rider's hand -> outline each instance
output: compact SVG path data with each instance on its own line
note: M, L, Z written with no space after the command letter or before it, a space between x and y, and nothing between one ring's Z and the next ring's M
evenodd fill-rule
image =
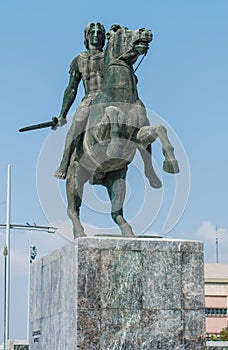
M66 124L67 122L66 118L61 116L59 116L58 119L58 126L62 126Z
M61 116L60 116L56 119L58 120L56 124L52 126L52 130L56 130L57 128L62 126L66 124L67 122L66 118ZM56 118L55 116L54 118Z

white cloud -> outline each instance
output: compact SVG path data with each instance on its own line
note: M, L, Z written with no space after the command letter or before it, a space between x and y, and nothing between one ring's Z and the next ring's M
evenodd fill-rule
M196 232L195 235L200 238L199 239L207 241L207 243L212 244L214 244L215 240L215 235L216 229L214 225L209 221L202 221L200 224L200 226Z
M209 221L202 221L197 231L193 234L194 238L200 240L204 242L205 250L205 262L210 263L215 263L216 261L216 228L214 224L213 224ZM218 257L219 263L228 263L228 229L226 228L219 227L217 228L218 240Z
M206 263L216 263L216 227L210 220L204 220L200 222L199 226L196 230L191 233L189 232L184 232L176 233L172 234L172 238L181 239L201 241L204 243L204 255ZM218 249L219 263L228 263L228 228L219 227L217 228L218 238ZM171 235L168 237L171 238Z

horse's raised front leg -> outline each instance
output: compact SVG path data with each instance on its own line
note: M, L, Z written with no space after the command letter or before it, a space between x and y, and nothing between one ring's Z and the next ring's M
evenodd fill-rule
M112 217L115 222L119 227L123 236L128 237L133 237L135 236L133 232L132 228L126 221L123 216L123 206L126 190L126 184L125 179L126 173L126 169L123 169L118 171L107 173L106 178L104 184L106 186L111 202L111 213Z
M79 237L87 236L85 234L79 218L79 213L82 200L83 189L84 185L87 180L89 176L83 169L78 162L73 162L70 166L69 170L71 174L66 181L66 189L68 205L67 210L68 215L72 222L73 226L73 235L75 239Z
M144 148L140 147L138 147L144 163L144 168L145 174L149 181L150 185L154 188L160 188L162 187L162 183L159 178L155 172L155 171L152 164L151 153L151 145L149 145L146 150Z
M156 137L160 139L162 145L162 149L165 159L163 163L163 170L169 173L178 173L179 171L179 166L174 154L174 148L170 142L167 135L167 130L164 126L160 125L155 125L157 126L145 126L140 128L138 132L136 137L140 144L146 149L148 145L155 141Z

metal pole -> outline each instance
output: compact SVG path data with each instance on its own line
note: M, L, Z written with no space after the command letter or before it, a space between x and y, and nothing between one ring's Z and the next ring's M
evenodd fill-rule
M6 323L6 292L6 273L7 259L8 251L6 245L5 245L3 253L4 257L4 350L6 350L7 342L7 336L6 332L7 328Z
M31 266L30 268L31 264L30 257L31 241L31 235L29 238L29 260L28 277L28 289L27 294L28 292L27 301L27 339L29 343L29 329L30 329L29 325L30 309L30 276Z
M9 323L10 303L10 218L11 198L11 167L12 166L8 165L7 187L7 192L6 213L6 248L8 252L8 254L6 257L6 299L5 303L6 311L6 321L5 319L6 325L6 332L5 337L6 335L6 341L8 341L9 337Z
M28 225L14 224L10 224L10 229L24 230L37 231L44 231L48 233L53 234L56 232L57 228L53 227L44 226L40 226L27 224ZM0 224L0 229L6 229L6 224Z

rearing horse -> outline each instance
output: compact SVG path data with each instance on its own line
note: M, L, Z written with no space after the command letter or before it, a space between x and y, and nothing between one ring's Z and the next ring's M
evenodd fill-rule
M179 167L174 155L174 150L167 137L167 131L162 125L150 126L146 114L146 110L137 93L137 79L134 73L132 66L141 54L145 54L152 39L152 31L144 29L133 30L117 25L113 25L107 34L108 42L104 54L104 77L102 90L95 98L92 103L86 128L79 148L71 160L66 184L68 204L68 214L73 224L73 233L75 238L85 235L84 231L79 219L79 212L81 204L84 184L89 180L91 184L100 184L106 187L111 201L111 213L112 217L124 236L134 236L131 226L126 221L123 216L123 206L126 189L126 176L128 164L132 161L137 148L139 149L145 165L145 173L151 185L156 188L161 187L161 183L154 171L151 160L151 143L159 137L165 159L163 165L164 170L171 173L179 173Z

